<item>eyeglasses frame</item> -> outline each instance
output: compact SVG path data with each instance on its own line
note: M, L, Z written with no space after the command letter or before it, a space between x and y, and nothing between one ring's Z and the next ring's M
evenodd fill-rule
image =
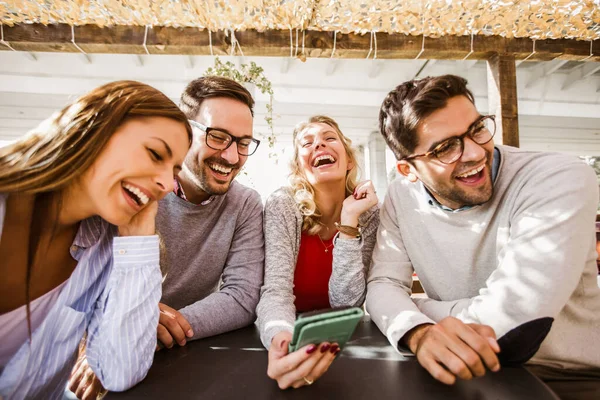
M258 148L260 144L260 140L252 137L251 138L245 137L238 137L234 136L227 132L221 129L216 128L208 127L194 120L188 119L188 121L192 127L195 127L205 132L206 133L205 140L208 147L214 150L223 151L227 150L235 141L237 148L238 154L244 156L250 156L254 154ZM227 134L231 139L229 143L225 148L221 149L217 149L212 147L208 142L208 136L211 130L216 130L223 133ZM256 147L252 152L248 154L244 154L240 153L239 148L239 142L244 139L250 139L256 143Z
M495 115L485 115L480 117L471 124L466 132L460 135L450 137L445 140L437 145L434 149L425 153L404 157L400 160L404 160L408 161L416 158L423 157L428 157L432 155L437 159L444 164L448 165L452 164L456 162L461 158L464 151L464 137L469 136L477 145L484 145L490 142L493 138L497 130L495 118ZM462 149L460 156L455 160L449 163L445 162L438 158L435 154L438 149L449 141L454 139L458 139L461 141ZM473 140L471 135L475 126L486 119L490 119L494 124L494 130L491 134L490 139L483 143L479 143Z

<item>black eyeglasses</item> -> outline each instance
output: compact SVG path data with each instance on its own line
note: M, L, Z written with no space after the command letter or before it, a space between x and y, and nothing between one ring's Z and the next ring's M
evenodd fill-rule
M260 141L254 138L246 137L236 137L225 131L215 128L208 127L194 120L188 120L191 126L199 129L205 132L206 143L208 147L214 150L219 150L223 151L230 147L235 142L237 145L237 153L244 156L249 156L255 153L260 143Z
M488 115L481 117L474 122L464 134L451 137L439 144L431 151L421 154L404 157L403 160L409 160L421 157L433 156L443 163L448 164L452 164L461 158L464 150L464 138L467 136L476 143L480 145L486 144L492 139L496 132L495 115Z

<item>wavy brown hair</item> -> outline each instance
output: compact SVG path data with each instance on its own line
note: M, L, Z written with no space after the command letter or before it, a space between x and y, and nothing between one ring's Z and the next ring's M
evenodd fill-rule
M345 190L345 197L352 194L357 184L358 170L359 170L355 152L352 146L352 141L342 133L336 121L330 117L319 115L310 117L307 121L298 124L294 129L293 136L294 155L290 164L290 171L289 180L292 190L294 199L303 217L302 230L313 236L318 233L321 225L320 221L321 213L315 201L314 196L315 192L313 187L308 181L298 161L299 150L297 138L307 129L313 125L318 123L322 123L328 125L334 129L338 135L343 145L347 155L348 161L353 163L353 167L346 173Z
M165 117L181 122L185 127L191 144L192 131L185 115L166 95L151 86L135 81L116 81L99 87L84 95L33 129L22 139L6 147L0 149L0 193L20 192L32 194L57 191L65 187L90 167L120 125L130 118L143 117Z
M82 96L52 116L15 143L0 149L0 193L20 193L35 194L36 198L44 199L41 204L49 204L49 199L55 196L59 205L61 200L60 191L75 180L90 167L120 125L130 118L157 117L165 117L180 122L185 126L190 144L192 139L192 131L185 115L166 95L151 86L135 81L118 81L103 85ZM34 236L29 244L29 258L26 274L26 287L25 292L29 338L31 339L29 283L31 276L31 261L33 252L37 246L37 241ZM43 209L50 213L55 225L57 218L57 210Z

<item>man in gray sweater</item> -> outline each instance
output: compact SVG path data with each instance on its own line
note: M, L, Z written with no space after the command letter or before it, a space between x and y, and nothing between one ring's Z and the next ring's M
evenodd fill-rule
M380 112L380 129L397 159L397 168L402 176L391 184L380 213L381 220L368 281L366 306L378 326L396 349L413 352L421 364L437 379L447 384L485 374L486 367L495 372L503 365L528 363L531 369L566 398L590 398L600 392L600 290L596 282L594 223L598 199L598 184L593 170L576 158L558 154L530 152L506 146L494 146L492 139L496 129L493 116L480 116L464 79L448 75L403 83L387 95ZM428 299L410 299L413 272L417 273Z
M186 341L215 335L250 325L256 318L255 312L263 279L264 261L264 238L262 224L262 203L259 193L233 181L247 160L257 149L259 142L252 134L254 100L242 85L229 79L210 76L197 79L188 84L181 97L180 107L192 124L194 140L175 185L175 191L158 204L157 227L165 246L163 294L160 305L161 312L158 329L158 340L169 349L175 344L185 345Z
M175 345L184 346L188 341L215 335L243 327L253 323L263 281L264 259L264 241L261 197L257 192L233 180L250 156L256 151L259 141L253 138L253 100L251 94L241 85L229 79L213 76L196 79L187 86L181 98L180 107L190 120L194 133L193 142L175 184L175 190L160 202L156 225L162 240L161 262L164 278L157 335L160 347L171 348ZM69 388L80 398L93 398L103 388L83 358L74 370Z

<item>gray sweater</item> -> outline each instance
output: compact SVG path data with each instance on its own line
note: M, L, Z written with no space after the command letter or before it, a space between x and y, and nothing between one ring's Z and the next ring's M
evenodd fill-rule
M216 197L207 205L196 205L186 201L171 193L158 204L157 227L166 248L167 275L163 284L163 294L161 302L179 310L192 326L195 339L219 334L246 326L253 322L263 279L264 253L264 244L262 220L262 200L257 192L234 181L226 194Z
M302 216L293 198L291 188L280 188L267 199L264 212L265 248L265 278L257 311L259 328L263 344L268 349L274 336L281 331L292 332L296 314L293 291L294 285L294 273L299 250L302 231ZM329 299L331 307L350 306L360 306L365 301L366 275L370 263L379 221L379 210L377 205L362 214L359 219L359 224L362 228L362 239L344 239L337 236L334 240L332 273L329 283Z
M487 203L461 212L449 212L426 203L421 183L414 184L402 178L393 182L384 201L373 263L368 279L367 308L375 322L395 347L407 331L422 323L438 321L448 316L454 316L465 322L490 325L499 337L526 322L545 317L554 318L552 328L530 363L560 368L597 371L600 367L600 290L596 282L595 217L598 200L598 184L593 170L576 158L552 153L536 153L498 145L501 155L501 162L492 197ZM417 273L429 299L410 300L413 270Z

